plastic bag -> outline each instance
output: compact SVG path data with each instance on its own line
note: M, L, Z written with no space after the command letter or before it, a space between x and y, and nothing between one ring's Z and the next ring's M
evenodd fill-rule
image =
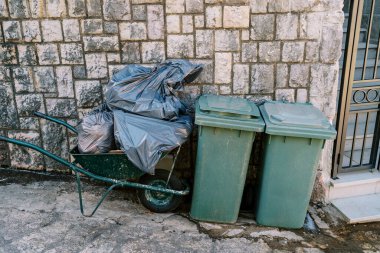
M130 65L116 73L109 84L105 96L107 105L112 109L119 109L130 112L149 117L160 119L170 120L178 118L182 114L186 114L188 109L186 105L178 98L176 94L183 89L183 84L191 82L198 76L202 69L202 65L193 64L186 60L169 60L159 64L153 68L148 68L136 65Z
M126 154L131 162L137 167L143 171L152 174L154 174L155 167L164 152L170 151L184 143L192 131L192 121L190 116L181 116L176 120L172 121L168 121L145 117L118 110L114 110L115 134L115 139L117 143Z
M114 128L113 115L112 111L108 110L107 106L103 104L85 116L81 121L77 127L78 133L78 148L80 153L106 153L115 147L114 134Z

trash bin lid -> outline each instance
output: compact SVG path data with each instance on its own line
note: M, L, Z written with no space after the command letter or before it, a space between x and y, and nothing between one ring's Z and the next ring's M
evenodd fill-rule
M309 103L286 103L278 101L270 101L259 107L266 124L266 128L265 132L269 134L278 135L325 139L331 139L335 138L336 132L335 130L323 113L311 104Z
M196 107L195 124L202 125L240 130L262 132L264 129L265 124L261 116L258 108L254 102L241 98L237 98L224 96L210 95L202 95L197 102Z

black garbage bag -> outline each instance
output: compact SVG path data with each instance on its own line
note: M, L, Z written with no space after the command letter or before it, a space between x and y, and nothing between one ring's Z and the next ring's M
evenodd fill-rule
M113 113L107 107L105 103L84 116L77 127L78 133L78 148L80 153L107 153L115 147L114 134L114 130Z
M137 167L143 171L152 174L154 174L156 164L160 159L163 153L170 151L184 143L192 131L192 121L190 116L180 116L178 119L171 121L150 118L118 110L114 110L115 135L115 139L117 143L125 153L130 161Z
M202 66L198 64L193 64L186 60L167 60L153 68L149 68L136 65L129 65L115 74L109 84L105 96L107 105L112 109L118 109L153 118L169 120L176 119L182 114L187 114L187 105L180 100L178 93L183 90L183 84L193 81L199 74L202 70Z

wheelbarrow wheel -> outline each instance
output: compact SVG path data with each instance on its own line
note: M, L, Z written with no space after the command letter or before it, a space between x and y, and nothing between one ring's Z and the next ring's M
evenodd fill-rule
M180 204L182 200L182 196L167 193L163 193L154 191L141 189L142 190L138 190L138 197L141 203L148 209L154 212L158 213L162 213L172 211L176 209ZM143 175L140 179L140 183L157 187L165 188L167 179L169 175L169 171L160 169L156 169L155 175L151 175L147 174ZM179 178L172 174L168 186L168 188L176 190L183 190L184 186Z

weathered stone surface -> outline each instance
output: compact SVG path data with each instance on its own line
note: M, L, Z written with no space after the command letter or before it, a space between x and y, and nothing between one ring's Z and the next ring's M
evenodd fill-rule
M208 6L205 11L206 23L206 27L209 28L217 28L222 27L222 7L220 6Z
M68 6L68 10L69 16L74 17L82 17L86 16L85 0L67 0Z
M42 170L44 165L43 158L42 154L30 149L23 147L17 145L9 144L10 154L11 166L15 168L19 168L31 170ZM40 146L41 141L40 134L36 131L8 131L8 137L31 143L35 145Z
M3 34L5 41L17 41L21 39L21 27L19 22L17 21L4 21L3 24L3 28L4 32Z
M65 0L49 0L47 1L46 2L46 12L48 17L64 17L68 14L66 14L66 9Z
M268 4L268 12L274 12L278 13L285 12L289 12L291 8L290 0L277 0L273 1L269 1Z
M202 89L202 93L205 94L211 94L218 95L219 93L219 86L217 85L203 85Z
M86 77L86 70L85 66L80 66L77 65L73 66L73 74L74 78L81 79L87 78Z
M342 10L343 6L343 2L341 1L327 1L311 0L305 1L291 0L291 10L297 12L308 12L321 11L338 10Z
M44 2L40 0L29 0L30 5L30 9L31 17L34 18L41 18L45 16L46 15L46 11Z
M322 35L322 39L320 49L320 61L324 63L334 63L339 60L339 59L341 55L341 44L343 34L342 29L342 27L335 27L327 26L323 27Z
M274 37L274 21L275 15L271 14L267 14L269 15L252 15L251 18L251 39L254 40L272 40Z
M267 12L268 0L250 0L250 8L252 13L265 13Z
M213 55L213 48L214 34L213 30L197 30L196 33L196 54L197 58L211 58Z
M310 42L306 42L305 58L305 62L317 62L319 59L319 42L318 42L308 41Z
M280 60L281 52L281 47L280 42L260 42L259 45L259 56L260 62L277 62Z
M233 68L233 93L236 94L245 94L249 93L249 65L247 64L235 64Z
M13 69L15 88L16 93L25 92L32 92L34 91L33 78L33 72L31 68L25 67L18 67Z
M292 64L290 67L290 71L289 86L292 87L305 87L309 84L309 80L310 66L307 64Z
M77 106L80 108L85 108L94 107L100 104L102 99L102 89L101 85L99 81L76 81L75 84L75 92L77 100Z
M288 13L289 14L283 14L277 15L276 20L276 39L281 40L292 40L297 38L298 22L298 17L297 15Z
M120 36L121 40L143 40L147 39L147 31L146 24L143 22L125 22L119 24Z
M242 62L256 62L257 60L257 43L255 42L249 42L247 43L242 43Z
M247 28L249 27L250 15L250 10L249 6L226 6L224 7L223 20L223 27L226 28Z
M29 17L29 8L27 0L10 0L12 1L8 1L9 13L12 18L25 18Z
M14 97L13 90L11 84L12 83L8 83L1 81L0 82L0 115L1 113L0 122L0 127L3 128L17 128L18 124L17 112L16 109L15 102L13 98Z
M186 0L186 4L185 2L186 8L186 12L189 13L202 13L203 11L204 5L204 1L202 0Z
M65 19L62 21L64 36L65 41L79 41L80 39L80 35L79 24L78 20L74 19Z
M33 116L33 113L38 111L44 113L45 111L44 105L43 102L43 98L42 94L23 94L21 95L17 95L15 96L17 107L18 115L21 116Z
M16 47L15 45L5 44L0 44L0 63L5 64L17 64Z
M251 93L272 93L274 90L274 67L271 63L271 65L263 64L253 64L251 67Z
M36 117L21 117L19 118L20 124L20 129L27 130L39 130L40 125L39 123L39 119Z
M163 3L164 0L132 0L132 4L143 4L158 3Z
M282 61L285 62L302 62L304 57L304 54L305 42L284 42L283 46L282 57Z
M214 65L212 60L193 60L190 62L198 64L202 64L203 68L202 72L200 74L192 83L204 84L208 84L213 83L214 72Z
M99 34L103 33L103 23L102 19L84 19L81 24L83 33L88 34Z
M275 93L275 99L279 101L293 102L295 101L294 96L295 98L295 94L294 89L277 89Z
M123 44L122 49L122 62L125 63L140 63L141 59L140 52L140 47L139 43L135 42L127 42Z
M185 0L166 0L166 13L184 13L185 11Z
M167 57L170 58L192 58L194 55L194 40L193 35L168 35L167 38Z
M194 24L196 28L203 28L205 24L204 17L203 15L195 15L194 18Z
M100 36L84 36L83 38L84 46L84 50L87 51L105 51L103 52L111 51L115 51L119 50L119 43L118 36L106 36L108 37Z
M318 13L313 13L301 14L300 17L300 38L305 39L320 39L322 27L320 24L322 23L322 17L324 16L317 12Z
M215 51L237 51L240 49L239 36L239 31L227 30L216 30L215 33Z
M74 98L73 81L72 70L70 66L59 66L57 67L56 68L56 76L57 84L58 96L64 98L62 97Z
M219 85L219 94L224 95L228 95L232 93L232 90L230 85Z
M57 117L75 117L77 116L77 112L74 99L70 99L52 98L47 98L46 101L46 108L47 112L50 116Z
M166 21L167 25L166 25L168 34L169 33L180 33L181 29L180 24L180 16L178 15L169 15L167 16L166 17Z
M69 43L67 44L60 44L61 55L62 63L65 64L82 64L84 63L83 58L83 54L82 45L78 43Z
M288 69L288 65L286 64L277 64L276 69L276 87L286 87L288 83L288 76L289 78Z
M101 17L102 15L102 7L101 0L88 0L86 1L87 13L89 17Z
M40 66L41 65L53 65L61 63L59 61L58 48L56 44L37 44L37 52Z
M104 22L104 32L106 33L110 33L114 34L114 33L118 34L118 23L114 22Z
M103 14L105 19L108 20L129 20L131 19L130 6L130 1L128 0L104 0L103 3Z
M18 50L19 60L20 65L36 65L37 63L36 50L34 46L32 45L19 45L17 46Z
M215 73L214 82L218 84L227 84L231 82L232 61L232 54L230 53L215 53Z
M14 79L11 76L11 72L9 67L1 66L0 64L0 81L9 82L10 82Z
M6 3L6 0L0 0L0 17L5 17L3 18L9 17L9 14Z
M161 5L148 5L147 8L147 26L148 38L152 40L163 39L164 37L164 13L163 6Z
M297 97L296 102L302 103L306 103L308 101L307 96L307 89L297 89Z
M35 67L33 69L34 71L34 75L36 91L41 92L56 92L57 90L55 77L53 67Z
M90 78L103 78L107 77L107 64L106 55L103 53L94 53L92 54L86 54L85 57L87 72L87 77Z
M45 21L41 21L42 33L43 37L43 41L47 42L51 42L62 41L63 39L60 21L56 20L43 20Z
M121 62L121 58L119 53L107 53L107 62L110 63L119 63Z
M144 42L141 44L142 50L142 62L145 63L157 63L162 62L165 58L165 46L163 42Z
M137 21L141 21L146 20L147 16L146 6L144 5L133 5L132 8L132 19Z
M25 42L41 42L41 34L40 30L39 23L38 21L33 21L29 20L27 21L22 21L23 33L23 38Z
M193 16L191 15L183 15L182 18L182 33L192 33L193 31Z

